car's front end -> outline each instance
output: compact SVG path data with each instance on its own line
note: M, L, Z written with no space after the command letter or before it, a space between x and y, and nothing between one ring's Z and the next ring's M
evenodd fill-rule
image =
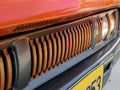
M31 4L21 8L18 7L26 5L27 1L19 1L19 2L12 0L12 2L7 2L3 1L1 5L3 7L0 11L4 10L2 14L0 25L0 90L9 89L23 89L28 90L32 89L49 90L49 89L54 90L59 89L64 90L68 89L85 90L101 90L105 84L111 72L112 67L116 63L119 58L120 54L120 38L119 29L120 11L119 13L120 4L119 0L113 1L114 0L106 1L108 0L100 1L88 1L80 0L82 1L77 0L69 2L69 0L61 0L45 1L41 4L36 1L32 4L33 0L30 1ZM11 10L11 12L6 12L7 8ZM32 10L27 12L28 8ZM49 6L43 6L47 4ZM69 3L66 5L67 2ZM20 10L18 13L19 8Z

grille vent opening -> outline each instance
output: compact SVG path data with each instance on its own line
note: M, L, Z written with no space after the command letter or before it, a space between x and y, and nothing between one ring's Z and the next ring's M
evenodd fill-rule
M62 19L60 18L56 18L54 19L44 20L35 22L31 22L26 24L22 24L17 26L13 26L15 27L14 32L21 31L31 30L39 28L43 28L43 27L51 25L55 23L57 23Z
M91 39L92 29L91 22L88 21L83 23L58 32L52 33L48 35L40 37L37 38L29 41L31 51L32 63L31 79L32 81L35 77L36 78L42 74L45 73L50 70L56 67L69 60L76 55L81 53L88 49L89 49L91 43Z

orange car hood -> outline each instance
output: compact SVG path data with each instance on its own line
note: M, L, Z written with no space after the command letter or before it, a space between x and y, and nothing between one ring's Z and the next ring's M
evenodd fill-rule
M22 24L29 22L31 22L45 20L53 18L61 17L66 16L67 16L71 15L75 13L92 12L90 11L95 10L106 7L118 5L120 1L120 0L3 0L1 1L0 2L0 36L10 34L14 32L14 28L9 28L9 27Z

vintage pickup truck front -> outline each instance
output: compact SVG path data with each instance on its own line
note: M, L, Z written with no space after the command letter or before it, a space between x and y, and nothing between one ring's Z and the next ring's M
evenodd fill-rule
M28 90L36 89L41 90L55 90L59 89L64 90L68 89L77 90L101 90L105 84L110 74L112 68L118 59L120 55L120 40L119 36L120 36L119 32L120 26L119 27L120 15L119 9L120 7L120 0L8 0L2 0L0 3L0 90L6 90L13 89L17 90L21 89Z

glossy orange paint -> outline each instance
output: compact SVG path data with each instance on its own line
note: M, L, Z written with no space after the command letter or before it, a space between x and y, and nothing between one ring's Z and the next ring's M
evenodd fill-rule
M82 17L87 16L83 13L89 14L90 12L90 15L92 11L97 11L98 9L114 7L117 8L119 8L120 2L120 0L3 0L1 1L0 2L0 36L10 34L14 32L15 27L10 27L13 26L20 25L26 23L38 21L42 21L52 19L61 17L61 20L58 22L63 22L65 18L65 17L79 13L81 16Z

